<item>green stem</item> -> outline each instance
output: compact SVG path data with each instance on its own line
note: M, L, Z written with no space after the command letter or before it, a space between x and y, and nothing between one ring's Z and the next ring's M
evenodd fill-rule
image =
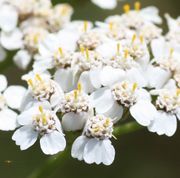
M28 178L50 178L52 175L56 170L57 169L70 158L70 154L71 146L74 140L80 134L78 133L69 133L67 137L68 139L68 141L67 146L65 151L61 153L57 156L54 156L49 159L39 168L32 173ZM118 126L115 127L114 131L114 135L117 137L133 132L134 132L143 128L143 127L139 125L134 121L135 122L132 122Z
M114 130L113 134L117 137L121 136L122 135L128 134L139 130L145 128L143 127L136 122L134 120L133 122L125 123L127 124L120 125L114 128Z

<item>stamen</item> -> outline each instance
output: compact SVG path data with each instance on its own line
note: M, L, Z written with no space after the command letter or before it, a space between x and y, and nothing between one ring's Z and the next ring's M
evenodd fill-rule
M138 83L134 83L132 89L133 92L136 90L138 85L136 84Z
M78 91L76 90L74 90L74 98L77 99L78 97Z
M39 106L39 110L41 113L42 115L43 111L43 107L41 106Z
M42 79L39 74L36 74L35 77L38 81L42 82Z
M62 48L60 48L62 47L58 48L58 51L62 58L64 56Z
M29 79L27 82L29 86L33 87L33 83L32 79Z
M130 5L129 4L125 4L123 7L123 9L125 13L129 13L130 9Z
M85 49L84 48L82 45L80 48L81 53L84 54Z
M138 1L134 3L134 7L136 11L140 11L141 5L142 4Z
M115 23L111 22L109 24L109 30L112 31L113 31L113 28L114 24Z
M129 54L129 52L127 48L125 51L124 49L124 57L127 58Z
M61 15L64 16L68 14L67 11L68 13L68 8L65 6L64 5L60 11Z
M135 33L132 37L132 42L131 40L132 44L135 42L136 38L136 35Z
M179 87L176 91L176 95L179 96L180 96L180 89Z
M78 92L80 93L82 91L82 87L81 83L78 83L77 88Z
M117 46L117 55L120 55L120 43L118 43Z
M108 127L110 123L110 118L107 118L104 124L104 127Z
M84 32L87 32L88 24L88 22L86 21L84 21Z
M89 60L89 51L87 47L86 50L86 59Z
M33 40L35 44L38 44L39 38L39 34L35 34Z
M171 58L173 56L174 50L172 47L170 50L170 53L169 57Z
M140 35L140 38L139 36L141 44L143 44L144 40L144 39L143 35Z

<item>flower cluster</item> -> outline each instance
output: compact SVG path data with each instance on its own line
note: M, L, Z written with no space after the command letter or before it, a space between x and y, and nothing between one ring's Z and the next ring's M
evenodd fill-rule
M107 17L103 22L98 21L94 23L87 21L71 21L72 8L67 3L54 6L47 0L22 0L20 8L18 0L4 0L0 6L1 45L7 49L19 49L13 59L19 67L25 69L29 63L31 58L33 58L32 70L21 77L28 84L27 89L17 86L11 86L6 89L7 82L4 76L0 76L0 92L4 91L0 96L0 111L1 117L0 130L12 130L17 128L12 138L21 149L25 150L34 144L39 137L42 152L52 155L64 150L66 146L65 134L69 131L82 131L81 135L73 142L71 153L72 157L82 160L89 164L93 163L109 165L114 161L115 151L110 140L114 138L113 131L122 119L126 119L127 114L139 124L145 127L150 131L162 135L172 136L177 128L177 119L180 119L180 51L180 27L179 19L172 19L169 14L165 15L170 30L164 36L161 26L162 20L156 7L152 6L141 9L140 3L136 2L132 11L128 4L124 5L124 14ZM11 9L13 19L7 16L7 9ZM14 89L17 94L13 96Z

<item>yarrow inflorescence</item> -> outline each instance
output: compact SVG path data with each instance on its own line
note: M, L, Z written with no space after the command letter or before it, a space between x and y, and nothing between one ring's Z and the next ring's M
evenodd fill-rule
M5 75L0 75L0 130L6 131L15 130L12 138L22 151L31 147L39 138L41 150L46 154L53 155L64 150L66 146L65 136L72 132L83 133L75 139L72 145L71 153L72 157L90 164L95 163L109 165L113 163L115 156L115 150L110 139L116 138L117 128L133 119L140 125L146 127L149 131L162 135L173 136L177 129L177 120L180 120L180 24L179 17L175 20L168 14L164 14L169 28L165 33L162 27L162 19L159 15L159 10L153 6L142 8L140 2L135 2L133 10L128 3L123 6L124 14L109 16L103 21L71 20L73 9L69 4L59 4L53 5L50 0L1 0L0 5L0 61L4 61L6 57L6 50L16 52L12 59L19 68L27 72L21 77L27 83L27 87L16 85L8 85ZM118 0L92 0L93 3L104 9L112 9L116 7Z

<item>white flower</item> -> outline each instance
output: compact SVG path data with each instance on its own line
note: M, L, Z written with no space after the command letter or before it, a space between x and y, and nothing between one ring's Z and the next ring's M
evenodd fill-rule
M52 155L64 150L66 145L66 141L64 137L64 135L62 131L60 122L54 111L51 110L51 106L47 103L46 104L42 103L39 103L35 106L34 106L23 112L17 117L18 122L22 127L16 130L12 137L12 138L16 143L16 145L19 145L21 150L25 150L32 146L36 141L40 136L40 145L42 150L45 154Z
M18 126L17 119L16 121L17 113L13 110L19 110L20 108L21 102L26 90L24 87L16 85L7 87L7 80L5 76L4 75L0 75L0 130L8 131L9 130L13 130Z
M93 3L101 8L106 9L114 9L117 5L117 0L91 0L92 2Z
M32 77L28 78L27 81L29 88L27 92L25 97L23 98L22 107L21 109L26 108L33 105L35 103L39 101L43 102L44 101L49 101L49 104L50 102L52 108L56 107L61 101L63 99L64 95L62 90L60 86L54 81L50 79L48 75L44 74L39 74L35 73L37 74L32 75Z
M180 65L179 60L180 55L179 51L170 44L166 42L164 38L160 38L152 41L151 45L152 51L154 58L150 63L147 69L146 74L148 82L148 86L151 88L155 88L157 89L161 88L166 84L167 84L173 75Z
M154 118L153 113L154 115L155 108L151 103L151 99L149 93L145 90L141 88L138 88L137 83L132 83L128 81L123 81L113 85L111 88L105 87L98 90L93 93L92 92L91 99L92 105L93 105L97 113L112 117L113 118L118 118L118 120L122 118L124 108L128 108L129 109L131 114L136 121L140 124L144 126L148 126Z
M148 127L149 131L154 132L155 132L159 135L163 135L164 134L170 137L170 136L174 135L175 132L177 128L177 117L180 121L180 94L179 89L174 90L162 89L157 91L157 98L155 102L155 104L157 109L156 114L154 119Z
M93 115L93 111L91 105L90 106L89 96L82 91L82 87L80 83L78 85L78 89L65 94L65 96L64 100L62 100L60 108L60 112L61 111L63 115L62 120L62 125L64 129L64 130L71 131L79 130L83 128L87 119L92 115Z
M90 164L94 163L98 164L102 163L105 165L110 165L114 161L115 153L114 147L112 145L110 140L109 140L113 135L112 136L113 128L113 123L110 118L108 118L102 115L96 115L96 116L89 118L84 129L82 136L79 136L74 142L72 146L71 154L73 158L77 158L79 160L83 160L87 163Z

